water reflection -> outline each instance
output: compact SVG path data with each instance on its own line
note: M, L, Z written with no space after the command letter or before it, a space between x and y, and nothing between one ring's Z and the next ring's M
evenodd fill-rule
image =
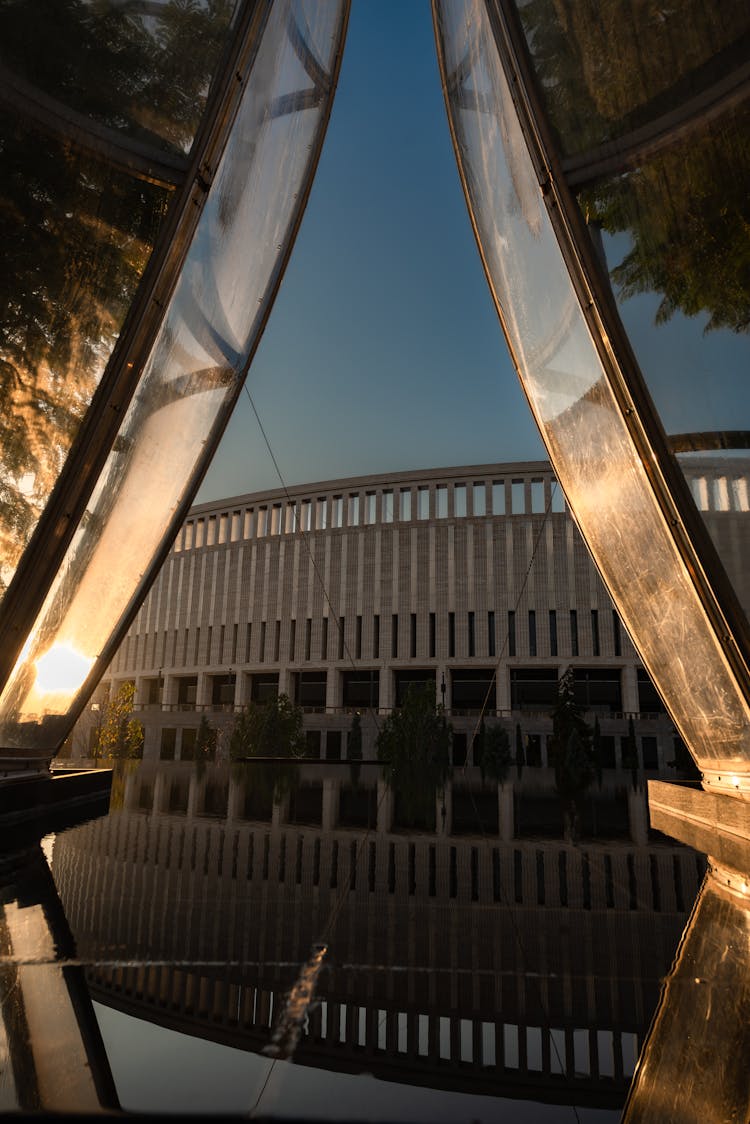
M400 831L378 767L363 766L355 788L346 767L301 764L296 781L274 798L275 781L264 766L194 767L129 763L116 778L110 815L25 847L3 864L2 951L4 1107L194 1111L193 1076L201 1074L200 1107L238 1111L258 1110L333 1118L420 1119L495 1119L504 1104L515 1119L572 1120L574 1104L581 1119L615 1119L636 1069L627 1120L740 1119L750 1103L747 1074L748 896L727 887L723 871L708 872L681 942L686 913L703 877L700 856L657 835L647 843L584 840L579 847L543 838L502 838L498 825L438 824L435 832ZM170 1056L189 1065L172 1084ZM644 1056L635 1064L653 1011L657 1010ZM298 1065L279 1061L280 1042ZM697 1115L686 1117L686 1088Z

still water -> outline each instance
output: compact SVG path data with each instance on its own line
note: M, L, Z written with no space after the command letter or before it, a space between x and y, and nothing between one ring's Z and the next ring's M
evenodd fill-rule
M616 1121L620 1117L650 1024L659 1010L652 1038L671 1021L683 1046L700 1044L714 1007L721 1019L706 1048L720 1058L732 1012L739 1021L731 1047L746 1046L748 915L703 884L706 858L648 829L642 790L600 791L589 798L575 843L554 834L562 818L552 790L520 800L511 790L458 770L443 791L406 793L385 784L375 764L202 765L170 763L130 763L115 773L110 806L65 829L19 840L3 862L1 1108L236 1113L275 1118L405 1121ZM674 1068L656 1074L641 1061L637 1084L650 1097L675 1085ZM683 930L698 895L690 926L710 913L711 939ZM697 941L704 944L702 970L692 960Z

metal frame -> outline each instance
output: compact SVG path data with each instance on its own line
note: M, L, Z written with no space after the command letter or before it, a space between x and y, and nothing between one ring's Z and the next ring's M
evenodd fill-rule
M170 553L174 539L190 508L192 499L209 467L211 459L228 423L237 400L242 392L247 374L259 345L292 251L307 204L328 126L342 61L350 8L350 0L344 0L340 40L331 71L325 82L327 97L326 106L318 128L316 144L310 149L301 188L291 220L285 249L279 256L269 282L252 344L239 376L235 378L233 391L227 395L212 429L206 437L203 456L186 488L185 496L165 530L161 546L132 595L129 607L96 660L69 713L69 723L71 727L82 712L130 626L159 570ZM261 0L264 6L263 23L273 0ZM252 45L254 51L260 38L259 32ZM238 73L232 76L240 83L241 79ZM211 168L215 172L218 157Z

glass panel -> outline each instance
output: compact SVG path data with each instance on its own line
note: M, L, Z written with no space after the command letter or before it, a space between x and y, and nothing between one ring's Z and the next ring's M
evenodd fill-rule
M549 115L565 153L581 152L639 131L681 108L686 99L697 99L746 61L746 35L750 27L750 12L746 4L729 2L718 5L701 0L684 0L679 5L654 7L631 0L610 0L605 4L561 3L557 0L538 0L517 5Z
M0 384L4 408L0 420L0 594L5 590L54 486L104 370L149 257L170 193L166 188L150 185L66 148L62 140L31 131L17 114L0 108L0 129L5 167L15 173L5 175L0 186L0 234L7 264L2 273L4 297L0 301Z
M12 71L13 80L30 98L41 101L42 93L89 121L150 146L183 154L188 152L205 107L211 80L225 43L237 3L124 5L116 0L104 0L95 4L65 3L55 4L54 19L40 18L39 5L33 0L17 2L0 6L0 40L3 64Z
M505 486L503 481L493 481L492 488L492 512L495 516L505 514Z
M52 747L64 738L68 725L67 713L97 659L103 658L113 631L128 611L140 582L172 521L194 488L209 437L229 407L277 286L279 259L295 230L302 184L309 175L328 101L322 91L316 91L301 59L320 83L319 68L330 69L338 50L343 24L342 5L310 6L302 44L295 17L296 5L277 1L266 24L238 115L208 196L187 260L146 368L138 394L127 411L120 434L56 580L0 700L0 736L5 747ZM255 268L246 268L250 254Z
M429 487L419 487L417 491L417 519L427 519L429 516Z
M459 160L493 292L533 410L559 477L563 481L588 545L647 667L655 678L687 743L700 759L730 764L741 772L746 756L750 714L658 503L593 344L538 185L484 5L475 0L452 4L437 2L437 32Z
M448 490L446 485L439 485L436 489L436 518L446 518L448 513Z
M728 3L719 12L705 0L692 0L657 12L628 0L613 0L603 10L542 0L518 6L539 80L539 89L565 154L579 154L565 163L627 334L675 452L692 486L698 510L709 513L704 520L746 614L750 616L750 577L744 561L750 533L728 493L732 472L747 480L749 472L750 403L746 375L750 361L750 286L744 250L747 219L748 101L744 84L750 16L747 4ZM704 472L711 498L705 495Z
M4 177L0 189L0 237L6 252L6 297L0 301L1 367L5 419L0 425L0 596L7 586L56 481L109 358L147 262L173 188L181 179L237 4L151 5L147 11L111 2L55 5L54 14L42 18L35 0L0 5L0 63L3 69L4 106L0 112L3 157L12 174Z
M466 516L467 512L466 493L466 485L457 483L454 487L454 516L458 518L462 518Z

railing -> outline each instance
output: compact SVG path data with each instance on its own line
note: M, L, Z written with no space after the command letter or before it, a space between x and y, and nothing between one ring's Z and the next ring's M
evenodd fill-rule
M529 722L551 722L552 708L534 710L523 708L499 708L483 710L479 707L450 707L445 710L446 718L479 718ZM193 713L236 714L244 712L251 703L237 703L151 702L142 703L135 702L135 711L148 713L152 711ZM398 708L393 706L340 705L334 706L300 704L300 709L307 715L318 715L352 717L358 713L363 717L370 713L386 716ZM601 721L670 722L669 716L665 712L613 711L590 709L583 712L591 722L598 717Z

